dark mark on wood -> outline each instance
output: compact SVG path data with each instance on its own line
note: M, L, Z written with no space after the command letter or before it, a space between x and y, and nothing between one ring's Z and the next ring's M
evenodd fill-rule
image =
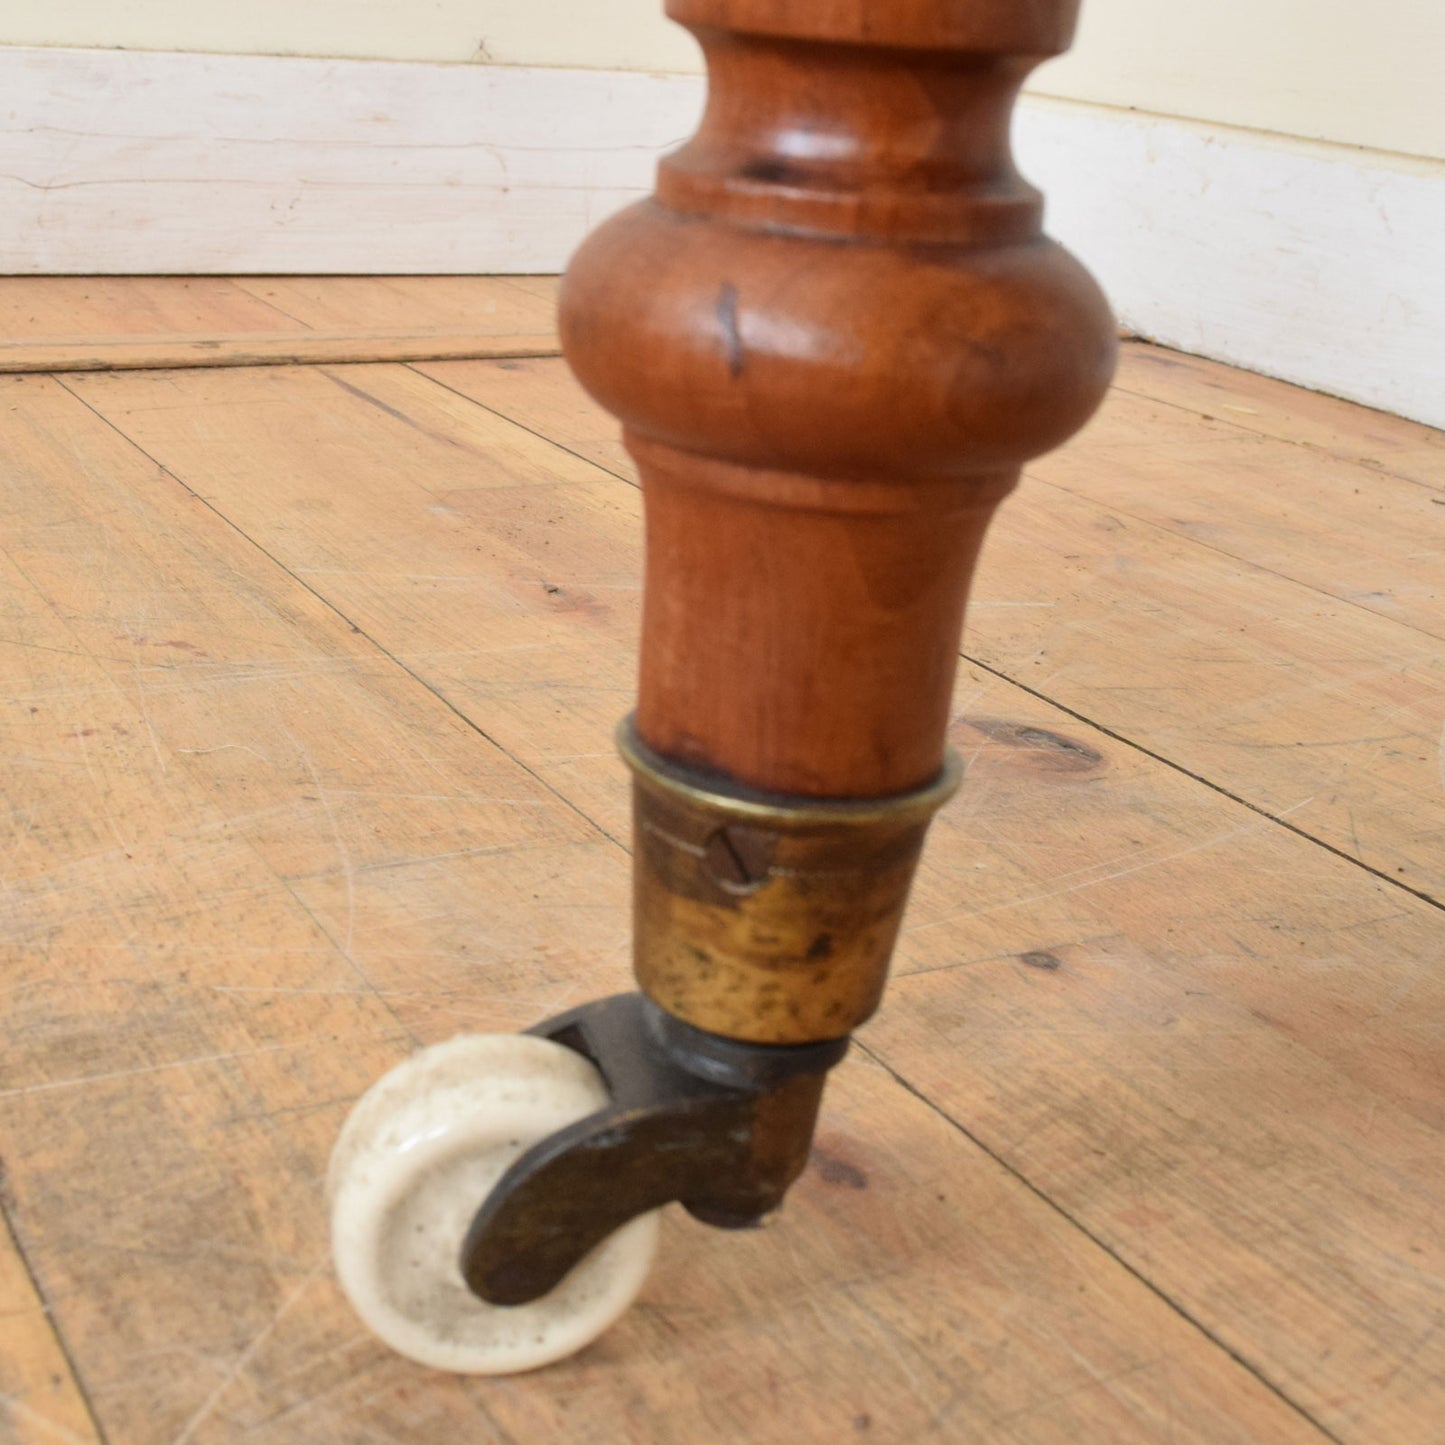
M1029 967L1047 971L1058 971L1062 966L1062 960L1052 953L1047 951L1038 950L1025 952L1019 956L1019 961Z
M730 282L724 282L719 292L715 312L723 334L729 372L734 379L741 377L745 368L746 362L738 325L737 311L739 298L737 288Z
M867 1176L858 1167L830 1153L815 1142L810 1159L819 1175L826 1183L856 1190L865 1190L868 1186Z
M1044 728L994 718L969 718L964 720L965 726L995 742L1034 754L1036 760L1046 771L1069 773L1090 771L1104 766L1104 756L1096 749L1078 740Z

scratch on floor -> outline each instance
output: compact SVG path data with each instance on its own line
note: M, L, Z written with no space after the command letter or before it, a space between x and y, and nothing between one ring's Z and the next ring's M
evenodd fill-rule
M176 748L177 753L187 755L199 755L204 756L223 751L234 750L248 753L270 766L274 766L274 761L251 746L233 743L228 743L204 748Z
M368 987L348 989L289 987L263 985L230 985L208 984L209 991L230 995L302 995L412 1000L432 1006L452 1009L457 1007L455 1000L447 996L416 990L377 989ZM489 989L483 1000L494 1011L498 1005L515 1005L522 1008L548 1007L563 1000L586 983L584 978L582 984L569 980L552 992L507 993ZM430 956L456 961L449 951L439 950Z
M942 926L983 916L1005 909L1048 901L1055 898L1101 885L1119 878L1178 860L1252 832L1257 832L1306 807L1316 799L1312 795L1271 818L1256 819L1171 853L1151 858L1127 868L1118 869L1062 887L1023 897L1007 899L984 908L955 914L902 930L902 936L909 936ZM1117 859L1094 867L1111 867Z
M29 1096L66 1088L143 1076L178 1068L195 1067L293 1050L298 1052L319 1047L334 1047L363 1038L381 1039L394 1036L395 1029L372 1034L348 1036L345 1040L319 1040L312 1036L246 1050L231 1051L120 1070L97 1073L0 1090L0 1099Z
M345 879L347 902L347 919L345 936L341 948L343 955L354 964L352 953L356 918L355 869L325 787L310 755L295 736L283 728L285 734L295 748L310 776L329 823Z
M303 1278L284 1299L269 1321L252 1339L174 1440L173 1445L185 1445L210 1415L224 1393L240 1375L265 1342L276 1330L286 1315L310 1286L318 1279L329 1264L329 1252L320 1257Z
M377 788L363 789L329 789L330 796L339 798L358 797L376 800L398 801L449 802L480 805L556 808L558 799L553 795L543 794L530 798L520 798L464 793L416 793Z

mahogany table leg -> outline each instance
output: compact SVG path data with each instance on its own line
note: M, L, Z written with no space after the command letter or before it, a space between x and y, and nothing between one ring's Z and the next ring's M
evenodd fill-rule
M707 57L710 100L697 136L661 163L655 196L604 224L574 258L561 295L563 344L581 383L620 420L644 482L647 554L639 705L619 736L636 781L636 994L587 1006L536 1030L597 1064L612 1104L524 1152L485 1200L463 1248L465 1277L478 1297L502 1305L537 1299L624 1221L673 1199L714 1224L744 1224L776 1205L805 1164L824 1075L877 1004L928 819L958 781L944 736L966 599L985 528L1026 461L1065 440L1094 410L1112 374L1116 333L1105 300L1079 264L1041 233L1042 199L1014 170L1007 141L1012 101L1030 68L1069 44L1078 0L667 0L668 13L698 36Z

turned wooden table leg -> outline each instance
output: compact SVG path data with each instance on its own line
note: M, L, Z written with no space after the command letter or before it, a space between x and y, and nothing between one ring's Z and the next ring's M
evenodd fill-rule
M597 230L570 266L560 306L565 353L584 386L619 419L642 478L648 540L638 709L619 735L635 777L636 971L641 993L586 1006L535 1031L598 1066L611 1103L524 1153L485 1200L462 1251L466 1279L477 1296L500 1306L539 1299L612 1230L670 1200L719 1225L747 1224L776 1205L805 1164L825 1073L878 1002L928 819L959 781L944 738L967 595L987 523L1029 459L1065 440L1100 402L1114 365L1114 328L1105 300L1080 266L1041 233L1042 199L1014 170L1007 141L1012 103L1029 69L1069 44L1077 0L667 0L668 13L695 33L707 57L710 100L697 136L661 163L656 194Z
M1027 459L1061 442L1092 413L1113 370L1114 328L1104 299L1078 264L1041 234L1041 197L1014 171L1007 138L1013 97L1031 66L1069 43L1076 5L919 0L865 6L812 0L669 0L668 13L694 31L707 57L711 91L699 134L661 163L656 197L604 225L573 260L562 294L563 345L580 381L621 420L644 483L647 568L636 740L652 765L639 770L638 971L643 988L668 1011L701 1028L760 1043L799 1043L846 1032L873 1011L907 886L877 890L878 848L899 852L886 820L939 777L966 594L987 523ZM741 833L759 856L782 848L781 881L707 900L708 858L689 871L685 851L661 842L680 828L675 799L665 827L652 827L658 765L726 798L741 789L788 799L875 799L874 822L840 830L804 890L796 887L798 836L778 822ZM701 814L685 832L688 847L707 843ZM712 808L726 846L727 809Z

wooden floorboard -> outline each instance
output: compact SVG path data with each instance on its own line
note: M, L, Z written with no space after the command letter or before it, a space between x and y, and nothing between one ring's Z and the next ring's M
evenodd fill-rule
M1445 489L1445 433L1423 424L1197 357L1140 342L1123 347L1114 389L1168 403L1203 418L1308 447L1328 457L1356 463L1377 472L1403 477L1440 491Z
M1076 445L1030 463L1029 476L1258 568L1305 584L1322 594L1416 628L1438 640L1445 638L1445 552L1439 544L1445 528L1445 494L1345 459L1118 391Z
M0 337L9 345L52 342L56 337L68 337L83 345L118 336L171 335L182 334L201 339L231 332L275 333L298 329L294 320L235 280L215 277L166 277L84 276L64 277L0 276Z
M1413 575L1419 580L1409 617L1387 617L1370 605L1323 590L1318 554L1341 555L1353 533L1341 533L1339 468L1322 480L1293 462L1301 448L1272 442L1276 460L1295 483L1294 534L1260 515L1257 461L1233 474L1234 442L1210 448L1209 424L1198 418L1194 437L1175 419L1162 423L1163 451L1153 451L1132 399L1111 397L1102 416L1056 463L1068 485L1052 482L1054 459L1037 464L991 528L971 606L965 654L1055 702L1436 901L1445 900L1445 818L1440 807L1441 696L1445 696L1445 621L1428 554L1445 555L1445 509L1433 506L1425 489L1385 479L1416 506L1413 529L1381 524L1354 553L1382 591ZM568 378L560 360L426 364L415 369L622 477L631 466L605 417ZM1176 497L1226 493L1231 475L1254 531L1243 529L1232 552L1155 519ZM1161 479L1151 490L1144 460L1128 461L1137 516L1119 506L1121 431L1157 460ZM1356 469L1360 485L1373 489L1382 479Z
M553 331L556 285L553 277L482 277L476 276L368 277L281 277L237 278L232 284L306 326L340 333L357 327L425 330L450 334Z
M558 351L549 280L478 277L394 278L255 278L243 280L176 277L0 277L0 374L16 373L266 365L305 363L549 355Z
M1342 507L1388 579L1430 538L1350 511L1349 468L1429 498L1410 470L1431 446L1400 430L1390 469L1336 445L1361 419L1302 402L1304 437L1289 437L1285 399L1245 443L1203 415L1253 382L1209 373L1189 425L1188 394L1120 397L1067 471L1033 477L1005 512L984 566L953 727L970 779L934 831L885 1008L831 1088L814 1168L769 1230L741 1239L670 1219L662 1263L639 1308L590 1352L542 1375L484 1385L430 1375L385 1354L354 1324L329 1275L319 1188L328 1146L349 1102L394 1058L461 1028L511 1028L627 980L626 783L608 734L631 697L640 556L639 501L611 427L549 360L15 377L0 382L6 752L12 766L3 908L0 1154L16 1240L21 1371L0 1375L0 1440L220 1441L411 1440L1435 1440L1445 1411L1445 1093L1441 910L1406 890L1440 862L1438 756L1439 651L1423 621L1321 588L1337 571L1314 547ZM317 328L458 304L444 286L256 282L252 298ZM1150 457L1198 512L1151 512ZM1234 519L1228 537L1193 535L1204 513ZM548 300L549 282L517 281L518 305ZM1316 748L1326 722L1356 730Z
M1348 452L1338 455L1185 408L1180 402L1136 395L1122 384L1113 390L1100 414L1070 446L1031 463L1028 475L1240 560L1439 637L1445 636L1445 553L1433 545L1445 528L1437 492L1374 466ZM504 366L419 365L422 372L626 477L633 473L613 420L587 400L559 360ZM1445 443L1421 447L1430 462L1417 471L1445 488ZM1173 354L1135 343L1124 347L1124 377L1151 359ZM1336 401L1338 409L1437 439L1440 433ZM1226 377L1265 380L1217 367Z
M0 1219L0 1334L5 1344L0 1350L0 1439L18 1445L52 1445L57 1441L99 1442L100 1438L46 1305L5 1220Z

